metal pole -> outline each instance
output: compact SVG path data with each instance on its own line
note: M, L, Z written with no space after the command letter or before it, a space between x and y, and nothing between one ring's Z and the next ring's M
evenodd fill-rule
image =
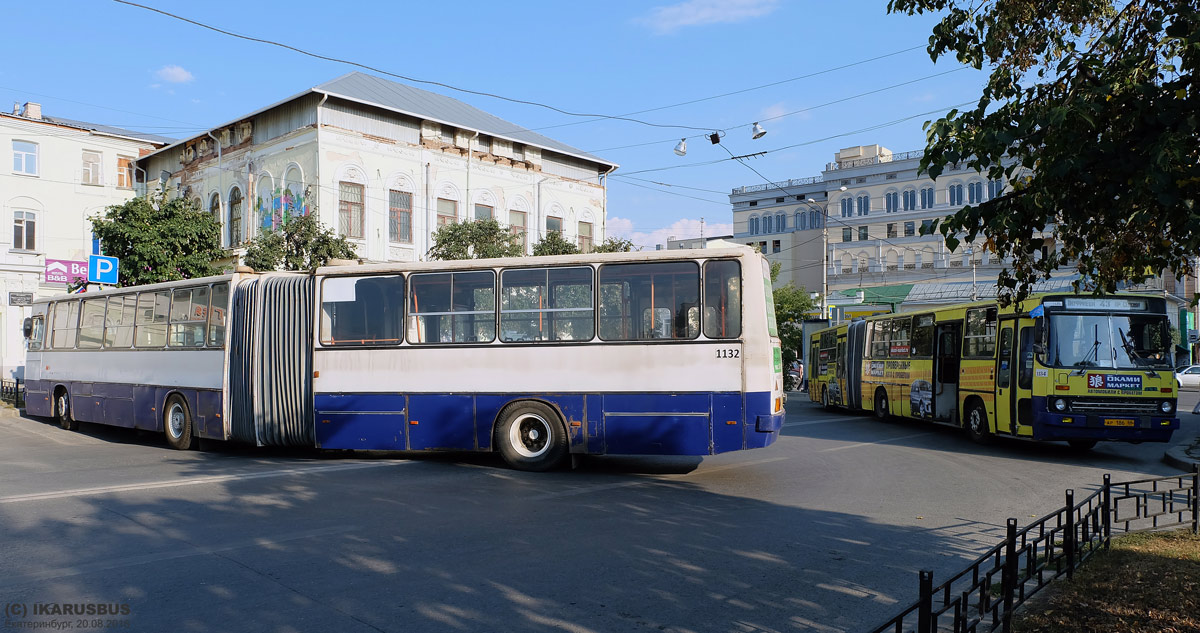
M968 254L971 259L972 273L972 301L978 301L976 281L976 267L973 248L968 250Z
M1111 536L1111 516L1112 512L1111 499L1111 475L1106 473L1103 478L1103 519L1102 523L1103 535L1103 544L1106 551L1109 547Z
M929 570L921 570L919 573L919 597L917 633L933 633L934 629L932 615L932 586L933 572Z
M1075 507L1073 491L1072 489L1065 490L1066 512L1066 518L1064 546L1064 550L1068 563L1066 572L1068 579L1072 579L1074 569L1076 565L1076 540L1075 529L1076 527L1074 518L1075 512Z
M828 204L821 211L820 219L821 218L823 234L822 235L822 247L823 251L822 262L822 282L821 319L827 319L828 303L828 269L829 265L828 222L827 214Z
M1200 526L1200 463L1193 463L1191 502L1192 520L1191 525L1193 534L1196 535Z
M1017 580L1018 566L1016 542L1017 522L1016 518L1009 518L1007 522L1007 528L1005 546L1006 553L1005 558L1005 563L1002 574L1002 593L1003 599L1002 630L1006 633L1011 632L1011 625L1014 596Z

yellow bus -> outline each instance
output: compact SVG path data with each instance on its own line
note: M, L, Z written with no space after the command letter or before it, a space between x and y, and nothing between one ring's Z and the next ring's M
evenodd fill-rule
M971 439L984 444L994 436L1066 441L1075 448L1090 449L1099 441L1167 442L1178 427L1176 384L1171 362L1172 338L1164 298L1138 295L1041 295L1026 300L1020 309L991 302L977 302L921 311L871 317L817 331L810 338L809 398L826 406L869 411L882 419L892 416L915 418L961 427Z

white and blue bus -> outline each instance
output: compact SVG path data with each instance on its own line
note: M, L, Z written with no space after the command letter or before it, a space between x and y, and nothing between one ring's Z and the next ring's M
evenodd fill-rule
M552 469L572 454L706 455L767 446L777 438L784 418L781 357L766 259L748 248L324 267L311 273L243 273L39 300L27 325L27 412L56 418L68 429L81 421L163 432L172 448L192 448L200 438L264 445L395 451L498 451L515 469Z

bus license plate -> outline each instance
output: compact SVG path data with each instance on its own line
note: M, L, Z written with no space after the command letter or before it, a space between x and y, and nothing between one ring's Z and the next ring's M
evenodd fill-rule
M1136 421L1133 419L1104 419L1104 426L1132 427L1136 425Z

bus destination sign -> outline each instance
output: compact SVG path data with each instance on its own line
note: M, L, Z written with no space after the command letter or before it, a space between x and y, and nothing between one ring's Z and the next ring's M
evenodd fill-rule
M1111 374L1089 373L1087 376L1087 386L1089 390L1105 390L1136 391L1140 392L1142 389L1142 375Z

